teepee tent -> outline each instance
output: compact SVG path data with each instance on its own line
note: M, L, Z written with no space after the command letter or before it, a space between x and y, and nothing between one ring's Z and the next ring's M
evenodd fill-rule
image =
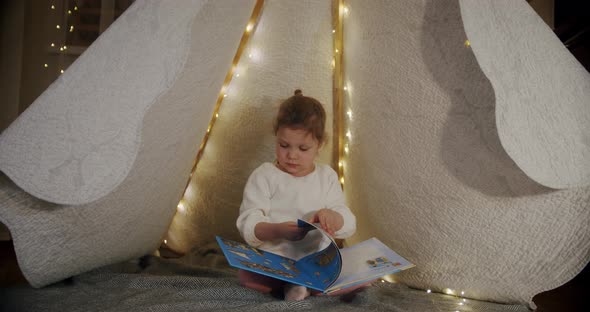
M524 1L373 1L349 0L340 8L337 1L184 0L180 1L137 1L0 136L1 198L0 220L10 229L21 269L32 286L41 287L90 270L151 253L162 244L181 253L213 241L215 235L238 238L235 223L244 185L250 172L262 162L272 160L274 141L270 125L278 103L298 88L321 101L332 117L333 141L323 149L319 161L332 164L340 173L348 204L358 218L358 231L348 244L375 236L416 264L415 268L395 275L395 280L415 288L454 293L462 292L471 299L534 305L531 297L569 281L590 261L590 146L587 142L590 131L590 76Z

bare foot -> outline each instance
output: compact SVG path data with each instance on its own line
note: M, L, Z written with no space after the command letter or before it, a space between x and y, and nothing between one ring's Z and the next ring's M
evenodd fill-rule
M292 284L287 284L289 285L285 285L284 292L286 302L287 301L299 301L304 299L310 296L310 292L306 287Z

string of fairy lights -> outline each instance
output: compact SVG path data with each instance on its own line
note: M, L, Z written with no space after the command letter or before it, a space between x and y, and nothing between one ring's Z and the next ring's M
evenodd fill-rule
M345 88L343 80L344 78L344 72L343 59L344 55L343 42L343 20L349 13L348 7L344 5L344 0L333 0L332 10L333 38L333 59L332 63L333 71L333 133L334 137L333 150L333 166L336 170L342 187L344 187L344 174L345 164L344 157L348 152L348 142L351 138L350 130L346 131L346 136L344 130L348 124L343 114L344 108L344 94ZM349 117L353 116L349 109Z
M345 18L351 14L350 9L344 2L346 0L333 0L333 37L334 57L332 62L332 66L334 70L333 77L334 124L334 134L335 140L333 150L333 161L336 165L337 171L342 187L344 186L346 158L349 153L349 144L352 139L352 135L349 125L353 118L353 114L351 108L345 108L345 96L349 95L351 91L351 82L345 82L345 73L343 63L344 53L343 38ZM465 296L465 291L461 290L459 291L448 288L443 289L444 294L451 296L457 300L457 310L453 311L459 312L468 302ZM380 279L380 283L391 282L395 282L391 274ZM470 47L470 41L466 40L464 44L466 47ZM432 289L427 289L425 293L432 294Z
M53 39L48 43L50 51L54 53L58 53L60 55L59 60L53 67L49 62L45 62L42 66L46 69L50 69L54 67L58 69L59 74L63 74L64 72L62 55L67 52L68 48L67 44L66 44L68 33L72 33L76 30L73 21L73 15L77 13L78 9L77 1L63 1L63 7L56 2L52 2L49 6L50 16L54 18L53 20L60 20L53 26L56 31Z
M247 52L248 61L255 61L259 59L260 55L259 51L254 47L248 47L248 43L251 35L257 24L258 19L265 0L257 0L252 13L248 21L237 50L232 62L232 66L226 75L223 85L220 90L214 110L203 139L200 146L192 167L191 172L185 185L183 196L177 205L177 214L173 217L175 218L180 214L186 213L186 199L190 192L189 186L193 176L202 157L209 139L212 130L215 123L220 117L219 112L224 99L228 97L229 86L233 78L239 78L243 71L239 64L243 54ZM163 239L164 244L168 244L167 239Z
M342 105L343 107L343 100L342 91L348 89L343 83L342 57L343 53L342 34L342 17L348 14L348 8L343 4L343 0L333 0L333 5L334 13L332 35L333 35L334 53L332 61L333 75L333 84L334 90L333 94L334 128L334 156L333 165L337 170L342 186L344 182L344 176L343 155L348 152L348 145L344 139ZM219 94L214 110L203 139L200 145L190 173L184 188L183 196L177 205L177 213L174 217L185 214L187 210L187 198L190 191L189 186L207 145L211 133L216 121L219 117L219 111L224 99L227 98L230 84L233 78L240 78L239 62L244 52L247 51L248 60L255 60L259 58L259 51L254 47L247 48L247 44L259 17L264 1L265 0L257 0L251 16L248 22L237 51L234 57L231 68L227 74L224 82ZM346 138L350 140L350 131L346 131ZM164 245L168 244L167 239L163 239ZM347 114L351 118L351 111L349 110Z
M345 82L343 61L344 53L343 35L344 31L344 19L351 14L349 7L345 5L344 0L332 0L333 18L332 22L333 48L333 58L331 63L333 71L333 129L334 133L333 152L333 165L336 169L342 188L344 184L346 158L349 153L349 144L352 139L352 134L348 126L352 120L353 116L351 108L345 109L345 96L351 93L351 82ZM247 46L250 37L256 25L260 15L264 0L257 0L251 16L244 31L237 51L234 57L231 68L227 74L219 95L205 135L201 143L187 182L185 186L183 198L179 202L177 206L177 213L184 214L186 210L185 204L189 186L198 164L203 154L213 127L219 116L219 111L224 99L228 96L229 85L233 78L240 78L239 62L242 55L247 51L248 60L257 60L259 53L256 48ZM467 304L464 291L458 291L448 288L444 288L443 293L458 299L456 312ZM390 274L380 279L381 283L390 282L395 282ZM465 46L470 48L470 42L466 39ZM427 289L425 293L432 294L432 289ZM164 244L167 245L167 240L163 239Z
M352 139L352 134L349 125L352 120L353 116L351 108L345 108L345 100L351 91L351 82L345 82L344 53L343 35L344 33L344 20L350 13L349 7L344 4L344 0L333 0L333 20L334 56L332 64L334 69L333 77L334 125L334 134L335 140L333 150L333 164L336 169L342 187L344 188L346 158L349 153L349 143Z
M459 291L448 288L446 288L442 291L447 295L452 296L456 299L458 300L457 305L460 308L465 307L468 301L465 297L466 293L462 290ZM471 45L471 44L469 40L465 40L464 44L468 49ZM431 289L427 289L426 292L430 294L432 291ZM454 310L454 312L460 312L459 308L458 310Z

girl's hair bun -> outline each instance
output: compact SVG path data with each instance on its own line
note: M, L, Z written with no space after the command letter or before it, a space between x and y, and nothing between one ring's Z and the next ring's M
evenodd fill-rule
M302 90L298 89L297 88L294 92L295 97L296 96L299 95L303 95L302 92Z

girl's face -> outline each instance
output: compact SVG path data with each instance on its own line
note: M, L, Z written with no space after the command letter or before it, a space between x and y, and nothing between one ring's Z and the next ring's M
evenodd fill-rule
M314 163L315 159L319 152L320 145L317 139L315 139L311 133L303 129L283 127L278 129L276 137L276 157L278 161L278 167L285 172L297 177L305 176L313 171L315 167Z

